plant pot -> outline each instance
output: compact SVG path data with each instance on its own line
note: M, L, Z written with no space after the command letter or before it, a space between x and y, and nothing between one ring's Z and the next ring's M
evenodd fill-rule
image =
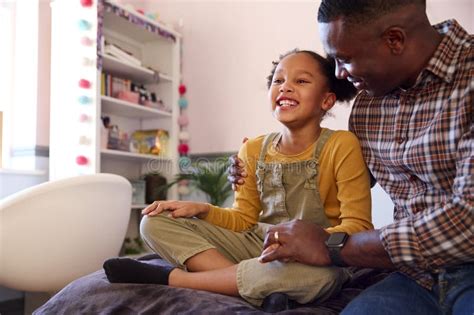
M157 200L167 200L167 182L166 178L160 175L156 174L151 174L145 176L146 187L145 200L147 204L150 204Z

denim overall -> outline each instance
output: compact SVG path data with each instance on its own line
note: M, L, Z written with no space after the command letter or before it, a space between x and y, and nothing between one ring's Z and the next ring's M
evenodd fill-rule
M265 233L270 226L295 219L299 219L312 222L324 227L330 226L321 201L318 187L319 177L319 156L323 148L333 131L327 129L323 129L310 160L286 163L265 163L265 157L271 144L274 149L281 138L280 134L274 133L266 136L263 143L256 169L257 181L257 188L260 195L262 210L258 225L252 230L264 239ZM239 292L245 299L252 303L259 303L261 299L273 292L282 292L300 303L306 303L316 298L321 301L328 297L338 290L349 277L345 271L339 268L331 267L317 267L309 266L298 263L284 263L277 261L264 264L259 263L257 259L250 259L239 263L237 276Z
M315 267L293 262L286 263L278 261L263 264L257 260L262 251L265 232L269 226L295 219L311 221L327 228L329 223L320 200L318 185L319 155L332 132L324 128L315 148L314 154L310 160L286 163L265 163L265 157L270 145L278 142L279 138L278 134L268 134L264 140L256 170L258 189L262 206L262 210L258 224L246 231L236 232L217 226L202 220L190 218L170 218L165 214L154 217L145 217L141 223L141 233L145 242L165 259L184 269L186 260L193 256L211 248L216 249L231 261L237 264L237 284L240 295L253 305L260 306L264 298L274 292L286 293L292 299L300 303L306 303L315 299L322 301L338 291L350 276L344 269L335 267Z
M265 157L271 142L274 149L281 138L281 134L275 133L270 134L265 137L256 170L257 180L257 188L260 195L260 199L263 210L259 219L259 226L264 229L268 224L273 225L289 221L293 219L299 219L315 223L325 228L330 226L329 222L325 214L324 208L320 198L318 186L319 156L325 144L334 131L323 129L317 143L312 157L310 160L287 163L265 163Z

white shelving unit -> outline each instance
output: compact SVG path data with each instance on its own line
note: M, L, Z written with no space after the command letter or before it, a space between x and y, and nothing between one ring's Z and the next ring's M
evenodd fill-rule
M105 149L101 149L101 153L104 157L108 157L125 160L132 161L147 161L151 160L156 161L160 161L168 163L172 163L172 160L170 158L166 158L158 157L155 155L147 154L133 153L125 151L115 150Z
M173 113L165 111L151 108L149 108L115 98L107 96L100 96L102 107L102 113L109 113L118 115L123 117L127 117L139 119L147 119L167 117L171 117Z
M80 1L56 0L52 3L51 114L50 167L50 178L54 179L92 173L115 173L135 181L146 173L158 171L170 180L178 171L177 159L179 100L178 87L180 83L180 56L181 34L135 11L109 0L99 0L94 7L81 7ZM163 129L168 131L170 137L165 154L161 155L143 154L109 149L101 136L103 116L109 116L112 125L116 125L130 136L135 130L146 130ZM136 84L142 84L150 92L154 92L163 102L169 111L144 106L101 94L101 76L102 72L131 81ZM104 41L122 48L141 61L141 65L136 65L107 54L101 51ZM77 84L83 78L91 83L89 88L82 88ZM79 156L85 157L88 162L83 165L78 165L77 160ZM130 227L136 227L137 223L133 216L137 211L132 211ZM169 190L169 198L177 198L176 190ZM145 204L131 205L131 209L145 208ZM85 21L89 24L89 28L78 27ZM89 119L79 119L84 116Z
M142 83L151 83L156 82L155 72L149 69L124 62L110 55L105 54L101 55L103 62L103 68L108 69L110 73L120 76L126 77L134 81ZM159 79L163 81L167 81L171 82L174 80L171 76L164 74L158 74Z

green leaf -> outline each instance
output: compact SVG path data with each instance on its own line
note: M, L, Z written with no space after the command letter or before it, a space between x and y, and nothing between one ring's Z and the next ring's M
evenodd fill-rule
M209 203L218 206L222 206L228 197L233 193L231 185L227 180L227 164L218 161L211 163L201 163L194 165L189 173L176 174L174 181L169 184L168 188L176 184L182 180L189 180L190 186L201 191L206 194Z

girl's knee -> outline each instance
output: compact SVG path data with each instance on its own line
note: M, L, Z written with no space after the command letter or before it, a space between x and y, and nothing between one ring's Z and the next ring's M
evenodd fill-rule
M146 239L148 237L153 234L155 234L161 230L160 226L167 223L165 222L170 219L169 218L161 214L160 215L154 216L153 217L147 216L143 216L140 223L140 233L142 237Z

